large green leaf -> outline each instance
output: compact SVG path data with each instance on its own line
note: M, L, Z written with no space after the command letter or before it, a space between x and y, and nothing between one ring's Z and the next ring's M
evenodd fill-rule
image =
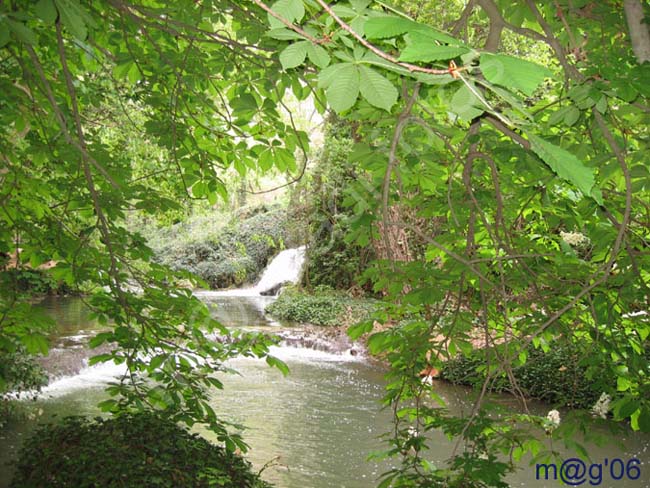
M362 96L371 104L375 106L389 111L397 100L398 92L394 85L387 79L376 71L366 66L359 66L360 83L360 91Z
M48 342L45 336L41 334L33 333L19 337L21 341L27 350L31 354L39 354L46 355L48 351Z
M0 20L0 47L2 47L7 44L10 40L10 36L9 29L6 23L1 19Z
M450 59L460 56L469 52L469 48L457 45L440 45L439 40L428 33L414 32L407 35L407 46L402 52L400 56L400 60L410 62L414 61L419 62L427 62Z
M322 89L328 88L333 82L336 78L338 71L342 69L346 66L353 63L338 63L332 65L325 69L320 72L318 78L318 87Z
M462 84L452 97L450 110L458 115L461 119L469 121L482 114L485 110L481 107L481 103L480 101L465 84Z
M273 356L269 355L266 356L266 361L268 365L272 367L276 367L285 377L289 374L289 369L285 362Z
M301 21L305 13L304 6L302 0L279 0L272 5L271 9L282 17L291 22ZM287 27L282 22L270 14L268 14L268 19L269 23L273 29Z
M480 67L482 72L486 79L492 83L503 86L508 88L513 87L528 96L532 94L546 77L552 76L552 72L548 69L535 63L521 59L501 54L482 53L480 59Z
M70 32L77 38L81 40L85 40L88 34L87 27L89 16L83 9L76 0L54 0L61 19L61 21Z
M287 46L280 54L279 58L282 65L285 70L297 67L303 63L307 55L307 50L310 43L309 41L300 41Z
M647 407L641 410L640 414L638 418L638 424L640 432L650 433L650 407Z
M36 36L33 31L24 24L20 22L15 21L5 17L4 21L9 28L19 40L27 44L35 45L38 41Z
M366 37L370 39L379 39L395 37L406 33L418 28L418 24L408 19L400 17L386 16L376 17L370 19L365 23L364 30Z
M455 58L470 51L467 48L455 46L439 46L428 44L409 44L402 52L399 59L400 61L413 62L428 62Z
M58 15L55 4L54 5L54 0L39 0L35 6L36 13L41 20L48 24L52 24L55 22Z
M543 139L532 134L527 134L531 144L531 149L561 178L572 184L576 187L586 196L592 197L598 204L603 205L602 195L599 188L595 185L595 178L593 170L585 166L583 162L570 152Z
M360 87L360 79L359 70L357 66L351 63L341 63L339 68L334 72L335 76L329 81L329 86L326 91L327 100L331 107L338 113L344 112L353 106L358 98Z
M331 59L327 51L320 45L309 42L307 46L307 53L311 61L320 68L324 68L328 66L331 60Z
M428 26L420 24L416 24L416 28L409 32L407 40L410 42L424 43L429 42L432 44L445 44L459 46L465 46L462 42L446 33Z

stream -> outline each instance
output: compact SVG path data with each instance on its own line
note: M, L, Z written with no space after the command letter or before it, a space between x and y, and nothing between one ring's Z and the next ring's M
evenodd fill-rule
M367 453L383 448L379 436L390 429L390 413L380 408L384 382L384 368L346 350L333 352L301 347L282 345L274 348L273 353L289 365L291 372L286 378L259 359L237 358L230 363L242 374L226 376L225 389L213 398L213 406L228 419L245 425L244 439L252 446L247 458L259 469L271 460L273 465L264 471L265 478L281 488L369 488L376 486L379 475L392 466L390 462L366 462ZM57 320L59 327L53 338L52 353L46 364L49 370L58 370L60 377L53 380L36 402L27 402L26 408L33 411L42 410L41 421L73 414L97 414L96 404L105 397L103 386L122 370L110 363L84 368L85 344L98 328L86 319L84 306L78 298L47 297L40 305ZM230 326L283 331L292 326L271 320L263 314L263 307L274 298L255 296L228 296L207 292L201 298L216 307L216 316ZM602 486L649 487L650 469L648 465L650 438L630 432L616 438L604 430L602 434L612 436L606 447L589 446L593 460L637 457L643 462L641 478L635 481L623 479L610 486L606 481ZM15 419L0 432L0 487L8 486L11 471L7 463L14 459L19 446L35 425L35 420ZM471 406L471 397L465 388L438 382L436 389L453 409L467 411ZM535 480L535 468L522 463L522 468L508 479L512 486L552 487L560 484ZM449 456L452 444L442 436L434 436L428 458L441 461ZM550 407L535 403L532 408L543 414ZM500 403L515 405L513 398L497 397Z

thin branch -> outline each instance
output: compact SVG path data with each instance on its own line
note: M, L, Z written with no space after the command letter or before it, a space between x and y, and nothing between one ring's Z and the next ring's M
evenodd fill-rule
M414 105L419 95L420 84L416 83L413 89L413 93L408 99L405 107L399 117L393 135L390 151L388 164L385 173L382 188L382 206L383 234L384 244L390 260L392 261L392 251L388 234L389 215L388 214L390 189L390 183L393 171L398 162L397 155L398 146L403 132L407 125Z
M580 74L576 67L569 62L565 51L555 36L552 28L546 21L533 0L525 0L530 9L533 13L538 23L546 35L540 40L543 40L550 46L556 54L560 63L565 70L566 76L579 78Z
M315 0L341 27L341 28L349 33L362 45L381 58L391 62L392 63L405 68L412 72L417 72L436 75L448 75L452 72L457 72L466 68L461 67L454 70L446 69L437 69L425 68L415 65L409 63L401 62L398 59L383 51L366 40L354 30L338 16L328 4L322 0ZM259 0L253 0L258 4Z
M93 206L98 219L100 230L106 247L109 253L111 265L110 274L111 277L110 286L117 298L127 311L126 301L123 290L120 285L119 269L112 243L111 236L107 220L100 202L99 195L96 188L89 163L91 159L87 149L73 80L68 66L63 39L60 19L56 19L56 32L58 52L68 94L70 98L71 108L79 146L81 150L82 162L84 176L93 202Z
M54 112L67 143L73 146L83 154L85 153L88 160L111 184L115 189L119 188L119 186L109 173L89 154L85 148L81 146L80 142L73 138L68 128L65 116L58 105L51 87L40 62L33 48L29 45L25 43L25 47L40 78L44 92Z
M529 141L515 131L509 128L502 124L500 120L496 120L496 119L490 116L486 116L485 119L488 122L494 127L505 135L509 137L524 148L530 150L531 146Z
M469 0L463 11L461 15L454 25L454 26L451 32L452 36L456 37L460 34L463 29L467 29L468 20L473 12L476 4L476 0Z
M317 39L279 14L270 8L270 7L260 0L253 0L255 4L264 10L270 15L285 25L290 29L316 44L321 44L328 41L325 39Z

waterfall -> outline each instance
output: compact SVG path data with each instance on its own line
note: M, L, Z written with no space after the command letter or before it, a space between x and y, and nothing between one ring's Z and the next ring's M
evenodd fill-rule
M223 296L244 296L277 295L282 285L289 283L297 283L300 279L301 272L304 264L306 248L305 245L297 248L283 250L272 260L266 268L257 284L251 287L247 288L213 291L194 291L195 295L200 297Z
M305 259L305 245L294 249L288 249L281 252L274 258L264 271L258 283L254 287L258 293L275 295L281 286L286 283L298 283Z

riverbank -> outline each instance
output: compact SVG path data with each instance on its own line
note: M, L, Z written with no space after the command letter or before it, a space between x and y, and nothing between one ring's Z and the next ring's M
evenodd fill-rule
M347 332L348 327L358 322L370 320L371 314L379 308L379 301L366 298L354 297L342 292L324 288L309 292L288 286L276 300L265 307L266 312L275 318L310 324L292 332L290 339L292 343L307 347L315 346L324 350L340 350L343 345L376 361L382 361L381 357L373 357L368 351L365 342L370 334L366 334L360 341L350 341ZM512 368L512 375L517 384L517 394L523 394L526 398L544 401L556 407L591 409L603 393L615 387L615 378L604 370L594 375L576 348L568 344L560 344L546 350L529 345L525 350L526 362ZM476 347L469 355L459 354L442 364L438 370L431 368L424 370L423 374L457 385L480 387L485 379L484 365L488 355L494 365L498 361L499 353L494 348L484 349ZM495 377L490 383L490 391L497 393L514 393L514 387L504 373ZM298 336L298 331L302 329L303 337Z

